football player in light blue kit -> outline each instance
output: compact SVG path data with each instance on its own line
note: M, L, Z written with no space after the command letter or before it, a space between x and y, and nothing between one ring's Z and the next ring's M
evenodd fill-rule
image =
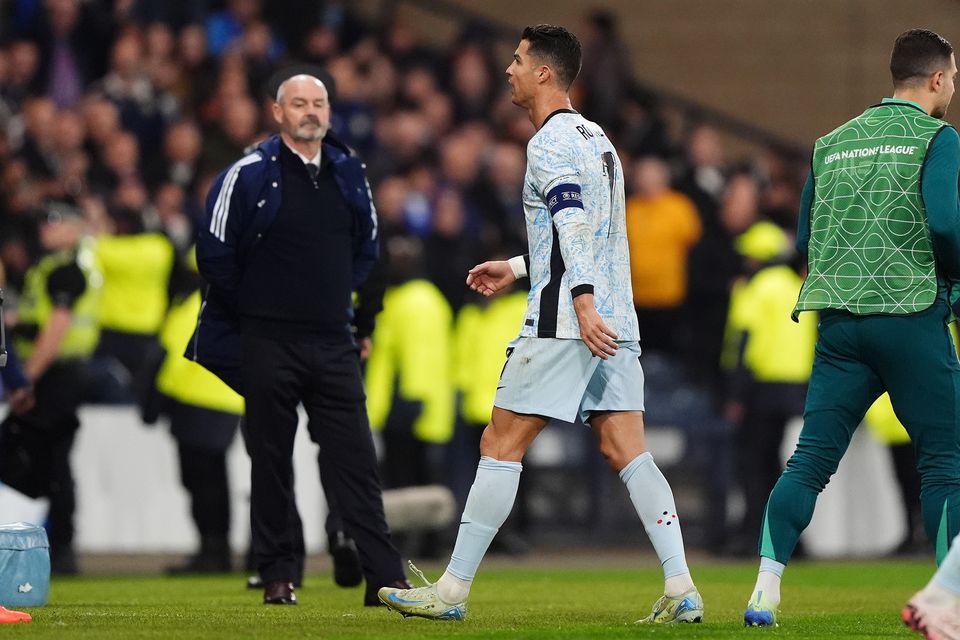
M414 589L380 589L379 598L389 607L405 615L458 620L466 617L468 592L484 553L514 505L524 453L551 418L572 422L578 415L596 432L601 452L622 479L661 562L665 578L665 591L643 623L700 622L704 606L686 565L682 538L672 491L645 446L643 423L643 375L639 360L639 330L632 300L625 218L623 174L615 149L599 126L572 110L568 90L580 69L581 51L577 38L563 27L543 25L526 28L507 73L514 103L526 109L537 131L527 146L528 163L523 192L530 255L478 265L468 273L467 285L485 295L492 295L528 274L532 283L520 336L510 344L491 419L481 438L481 461L466 503L450 564L437 583Z

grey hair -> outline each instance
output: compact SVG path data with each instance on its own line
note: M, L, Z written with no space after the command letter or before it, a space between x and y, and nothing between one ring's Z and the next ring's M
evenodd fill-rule
M289 81L297 79L309 78L325 89L326 88L323 82L317 77L307 74L297 74L283 81L278 87L276 95L276 102L281 103L283 99L285 90L285 86Z

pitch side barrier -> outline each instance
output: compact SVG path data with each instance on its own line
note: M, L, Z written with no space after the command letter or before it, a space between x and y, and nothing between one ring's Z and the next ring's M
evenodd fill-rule
M133 406L90 405L80 408L81 424L73 454L78 500L76 523L78 548L81 552L126 553L190 553L197 544L186 495L180 485L174 440L163 423L145 427ZM612 522L623 522L629 537L620 544L636 545L640 530L625 505L626 491L599 456L592 433L584 425L551 424L531 448L524 462L524 481L531 484L526 494L534 520L561 531L565 522L576 535L571 544L595 544L603 540L596 537ZM840 469L820 499L814 519L803 538L807 549L814 556L875 556L892 551L904 533L903 515L888 451L861 428L854 439ZM299 428L295 447L296 491L308 550L322 552L326 538L323 527L326 508L316 466L316 448L303 428ZM407 492L385 499L389 521L398 529L436 519L449 522L460 512L445 488L437 487ZM238 437L228 453L232 505L231 542L234 549L247 548L250 462ZM690 436L682 429L650 423L647 444L672 483L690 475ZM9 488L0 486L0 521L43 521L46 501L28 499ZM705 494L694 491L677 495L681 517L700 518ZM799 428L796 424L784 442L784 452L792 451ZM735 513L738 496L731 490L726 497ZM590 511L588 498L595 498L597 511ZM545 543L534 534L532 543ZM7 408L0 404L0 416Z

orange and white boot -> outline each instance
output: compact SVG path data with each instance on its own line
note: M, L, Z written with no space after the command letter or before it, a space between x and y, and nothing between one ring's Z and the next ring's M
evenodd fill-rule
M0 606L0 624L7 623L32 622L32 617L29 613L6 609L5 607Z

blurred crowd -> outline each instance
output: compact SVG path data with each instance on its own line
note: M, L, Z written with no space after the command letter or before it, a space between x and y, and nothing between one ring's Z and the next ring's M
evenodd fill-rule
M489 301L480 300L464 286L465 271L481 260L523 253L526 242L522 201L526 141L535 133L525 111L511 104L504 73L514 44L488 25L465 21L449 46L437 48L402 14L382 15L374 25L359 18L349 2L306 0L13 0L1 5L0 28L0 264L11 307L45 249L39 230L68 213L82 221L85 235L109 248L111 238L160 234L170 248L171 261L153 246L120 255L103 252L104 301L113 277L123 291L160 291L175 297L212 178L275 129L267 83L276 70L294 62L319 65L332 77L333 130L365 160L389 258L387 294L368 369L371 420L406 462L385 469L387 486L444 481L462 498L471 481L447 470L438 448L465 441L460 455L471 455L489 411L506 341L515 335L523 314L523 291ZM734 322L731 303L757 274L771 268L803 273L792 247L805 164L764 149L734 159L723 132L659 101L657 94L641 89L612 14L592 12L574 27L584 46L584 65L574 91L575 108L602 125L619 150L627 187L627 216L635 296L650 391L649 424L709 423L730 445L727 476L734 478L733 433L744 418L763 410L749 405L751 383L804 384L804 371L769 373L745 344L753 325ZM131 399L142 359L123 335L155 341L160 321L136 326L122 320L142 311L114 305L103 327L113 342L100 350L91 400ZM760 294L742 295L739 318L788 316L796 291L771 306ZM678 383L657 397L657 372ZM731 542L720 535L707 542L719 551ZM690 392L681 399L671 394L679 385Z

